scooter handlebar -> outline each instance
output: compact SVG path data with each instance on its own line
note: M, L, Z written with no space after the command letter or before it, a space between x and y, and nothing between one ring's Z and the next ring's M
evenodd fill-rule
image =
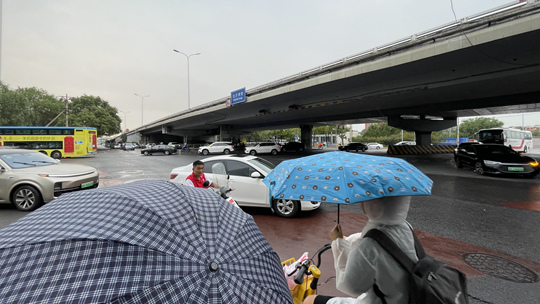
M297 275L295 276L294 281L297 284L302 284L304 280L304 276L306 272L308 269L308 263L303 263L301 266L299 271Z

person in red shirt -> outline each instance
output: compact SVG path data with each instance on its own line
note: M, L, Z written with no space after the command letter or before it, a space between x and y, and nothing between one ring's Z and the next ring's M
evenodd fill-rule
M203 188L207 188L203 186L203 185L205 181L206 181L210 182L209 187L219 188L219 185L216 184L206 177L204 173L204 164L201 160L196 160L193 164L192 174L189 175L186 179L184 185L194 187Z

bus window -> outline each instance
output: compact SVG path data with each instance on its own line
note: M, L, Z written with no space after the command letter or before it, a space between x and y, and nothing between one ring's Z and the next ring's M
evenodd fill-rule
M43 129L32 129L32 134L35 135L47 135L47 130Z
M62 134L65 135L74 135L74 130L72 129L64 129L63 131L62 129Z
M62 134L62 130L56 129L49 129L48 132L49 130L49 135L60 135Z
M16 135L29 135L31 134L31 130L29 129L16 129L15 132Z

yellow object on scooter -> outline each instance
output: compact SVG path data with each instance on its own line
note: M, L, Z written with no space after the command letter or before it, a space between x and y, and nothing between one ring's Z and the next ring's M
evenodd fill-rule
M316 286L314 290L311 286L314 279L316 285L320 277L321 271L314 265L310 265L308 269L308 273L305 277L303 282L301 284L297 284L294 288L290 290L293 300L293 304L301 304L306 297L310 295L316 294ZM295 258L291 258L281 263L283 265L289 265L295 262Z

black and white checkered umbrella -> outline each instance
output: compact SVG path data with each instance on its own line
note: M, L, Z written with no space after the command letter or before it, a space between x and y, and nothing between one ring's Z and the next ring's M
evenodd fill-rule
M208 190L182 186L163 181L143 181L126 185L66 194L0 231L0 303L216 303L293 303L277 255L270 246L251 217Z

